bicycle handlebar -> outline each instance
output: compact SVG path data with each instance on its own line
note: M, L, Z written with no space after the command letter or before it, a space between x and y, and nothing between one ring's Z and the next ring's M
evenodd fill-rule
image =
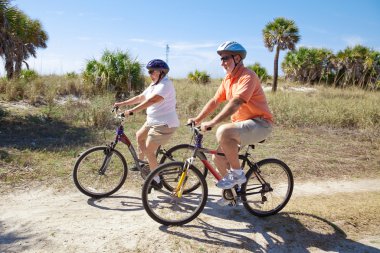
M114 106L112 110L112 113L114 113L115 118L122 119L126 118L125 117L124 113L122 113L118 114L119 107L118 106Z
M200 133L202 130L201 131L201 126L196 126L194 121L189 122L191 123L186 124L186 126L189 126L192 130L198 132L196 133ZM212 130L212 127L209 127L205 130L208 131Z
M118 112L119 108L118 106L114 106L112 110L113 111L111 112L115 114L115 118L120 118L124 119L126 116L124 112L119 114L116 112ZM129 112L130 117L132 114L133 116L133 112Z

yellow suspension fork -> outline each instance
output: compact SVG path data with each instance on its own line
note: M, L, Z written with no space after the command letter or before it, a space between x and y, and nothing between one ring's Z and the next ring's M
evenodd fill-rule
M182 196L183 190L185 189L185 185L187 180L187 176L188 170L190 166L193 162L194 158L192 157L185 161L184 168L181 174L179 181L175 190L175 192L178 198L181 198Z

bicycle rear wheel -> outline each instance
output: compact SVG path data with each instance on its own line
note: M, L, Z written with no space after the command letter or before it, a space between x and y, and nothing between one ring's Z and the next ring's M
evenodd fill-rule
M242 185L242 198L243 204L248 211L255 215L260 217L269 216L277 213L285 207L289 200L292 194L294 182L292 173L288 166L283 162L277 159L266 159L254 164L255 167L249 169L246 175L247 179L246 183Z
M127 169L127 164L122 154L118 151L114 149L112 150L106 146L98 146L89 149L80 155L74 167L73 174L73 179L76 186L82 193L93 198L99 198L108 196L114 193L120 189L126 180L128 170Z
M170 162L160 166L150 173L144 184L142 191L142 200L144 208L150 217L159 223L167 226L170 225L183 225L195 219L202 211L207 201L208 191L207 185L204 177L198 169L193 166L189 166L185 179L184 188L188 183L189 185L200 184L194 191L186 193L184 191L180 197L175 191L169 190L161 186L160 190L153 181L155 176L164 177L167 181L174 180L178 177L178 171L182 171L184 164L183 162Z
M160 160L160 164L168 163L170 161L176 161L185 162L185 160L193 155L194 150L194 146L187 144L182 144L174 146L164 153ZM200 152L196 154L196 157L193 162L193 166L197 168L206 179L208 170L207 170L201 160L206 160L206 156ZM164 187L170 191L174 189L179 178L175 181L172 177L171 180L167 180L163 175L162 180ZM183 193L188 193L193 191L200 186L196 184L191 186L187 186Z

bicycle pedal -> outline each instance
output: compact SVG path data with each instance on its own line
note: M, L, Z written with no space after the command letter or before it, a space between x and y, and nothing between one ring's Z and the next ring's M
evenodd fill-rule
M236 207L238 205L238 201L234 200L233 200L227 205L231 207Z

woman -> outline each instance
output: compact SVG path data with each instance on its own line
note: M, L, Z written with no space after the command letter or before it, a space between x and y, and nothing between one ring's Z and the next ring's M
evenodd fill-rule
M169 69L168 65L163 60L155 59L149 62L146 67L153 82L139 95L122 102L115 103L114 106L126 106L138 104L136 106L125 111L126 116L147 109L147 119L141 128L137 131L136 135L138 146L138 155L140 160L144 160L144 155L147 159L149 164L150 170L154 170L158 165L155 153L158 147L168 142L168 141L179 125L179 120L176 111L176 95L174 87L172 83L167 76ZM158 188L163 187L158 176L155 180Z

